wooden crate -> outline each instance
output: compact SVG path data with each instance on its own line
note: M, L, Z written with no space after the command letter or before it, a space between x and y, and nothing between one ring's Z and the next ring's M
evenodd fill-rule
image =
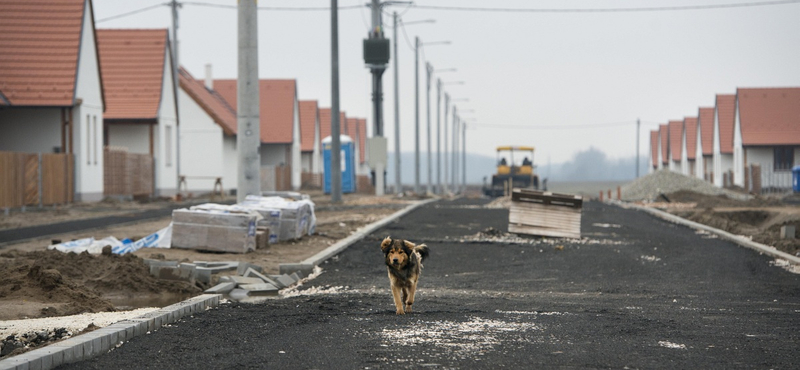
M555 237L580 238L580 231L582 204L582 196L521 189L512 189L512 201L509 214L509 232L520 234Z

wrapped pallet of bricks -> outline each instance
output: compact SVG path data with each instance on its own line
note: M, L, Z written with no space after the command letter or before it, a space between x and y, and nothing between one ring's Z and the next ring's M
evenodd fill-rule
M212 203L207 203L191 207L191 209L196 210L231 212L256 212L262 217L258 222L257 226L259 230L265 230L267 233L267 243L273 244L279 241L279 233L281 221L282 210L278 208L265 205L255 204L251 204L241 205L243 204L228 205Z
M256 238L257 224L262 217L256 212L250 211L230 210L178 209L173 212L172 248L190 249L206 251L232 253L246 253L256 249Z
M582 197L577 195L561 194L523 189L513 189L509 214L509 224L508 229L511 233L551 237L580 238L580 229L582 206Z
M302 238L305 235L313 234L316 226L316 218L314 212L314 203L308 199L292 200L281 197L273 196L266 197L250 195L243 201L237 205L255 210L262 209L280 209L280 222L278 230L278 240L282 241Z

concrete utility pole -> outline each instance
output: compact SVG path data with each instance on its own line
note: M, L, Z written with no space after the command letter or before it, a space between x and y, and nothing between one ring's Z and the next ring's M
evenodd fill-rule
M383 134L383 121L382 102L383 98L382 89L382 75L389 60L389 46L384 44L385 39L383 32L381 14L381 5L380 0L371 0L372 22L372 28L367 41L371 41L369 49L365 46L365 62L367 62L373 76L373 98L374 126L373 137L369 142L372 167L375 173L375 187L376 195L383 195L385 187L384 178L386 147L386 141ZM376 50L379 55L381 50L386 50L386 55L373 60ZM379 159L373 158L374 154Z
M260 131L258 57L257 22L256 0L240 0L238 4L238 68L237 91L237 123L238 133L237 138L238 166L237 199L240 203L248 195L260 195Z
M445 93L444 116L444 125L443 123L444 131L444 135L443 133L444 141L444 177L443 192L446 193L449 188L447 181L449 171L448 166L448 134L447 117L449 109L449 104L450 98L448 93Z
M456 106L453 106L453 113L452 122L453 126L452 131L452 157L451 182L453 193L457 193L457 173L458 165L457 161L458 157L457 153L458 151L458 124L460 117L456 113Z
M172 71L173 73L173 87L176 95L178 94L179 84L179 74L178 43L178 8L182 5L176 1L178 0L172 0L170 4L172 11L172 23L173 33L172 37L173 45L172 55L173 67ZM181 174L180 159L180 125L178 121L175 128L176 136L176 172L178 184L178 193L180 189L180 178Z
M395 164L395 194L402 194L401 169L400 135L399 104L399 82L398 43L398 29L399 25L397 12L393 12L393 27L394 55L395 57L393 65L394 73L394 85L395 133L395 156L394 160Z
M437 173L437 180L436 193L440 195L442 191L441 170L441 140L440 136L441 132L440 117L440 110L441 100L442 84L441 79L437 79L437 101L436 105L437 139L437 157L436 161Z
M636 178L639 178L640 166L640 157L639 159L640 151L640 147L639 149L640 141L640 119L637 118L636 142Z
M415 180L414 191L416 194L420 194L420 148L419 108L419 59L418 55L420 43L419 38L415 36L415 99L414 103L415 109Z
M332 78L331 85L332 89L331 126L332 137L331 148L331 201L339 204L342 200L342 189L341 156L340 121L339 80L338 19L338 0L331 0L331 58Z
M465 121L462 124L462 147L461 145L462 151L462 183L461 192L466 194L466 133L467 125Z
M427 78L426 81L426 98L427 120L427 168L428 172L427 183L427 193L433 193L432 184L432 146L431 123L430 96L431 80L433 72L433 68L430 63L426 63Z

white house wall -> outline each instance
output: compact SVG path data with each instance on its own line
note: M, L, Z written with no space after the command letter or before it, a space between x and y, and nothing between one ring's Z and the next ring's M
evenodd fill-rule
M197 102L182 89L179 89L179 104L181 117L180 134L180 175L185 177L186 190L193 192L210 192L214 189L215 177L224 178L223 163L223 135L223 130L203 109Z
M689 170L688 151L687 146L686 133L685 124L682 132L681 139L681 154L680 169L681 173L688 176L690 175Z
M223 182L223 189L227 192L238 188L238 164L237 141L237 137L233 135L225 135L223 138L223 169L224 173Z
M700 179L704 179L705 163L703 154L701 129L700 125L698 123L696 133L696 142L695 169L694 176Z
M107 126L108 134L108 145L111 146L127 148L129 153L150 154L149 140L149 134L150 124L141 123L143 124L111 124Z
M761 168L761 184L762 188L767 188L774 187L786 189L792 187L792 171L788 170L774 171L774 147L746 147L744 150L747 160L748 165L755 163L759 164ZM800 164L800 147L794 147L794 165Z
M293 130L293 138L291 160L292 158L291 179L291 183L292 189L296 191L300 190L301 182L301 174L302 170L301 165L301 140L299 116L299 108L296 89L293 104L293 120L292 124Z
M172 196L177 193L178 177L178 146L177 108L175 104L173 73L172 65L169 52L167 50L164 66L164 77L162 83L162 92L159 110L159 123L155 135L156 183L156 196Z
M744 153L742 145L743 142L741 133L740 116L738 106L738 99L736 99L734 130L733 157L732 165L733 169L733 181L736 186L744 186L744 169L745 165L744 160Z
M718 113L715 107L715 115L713 131L714 132L713 139L713 148L712 152L713 160L713 184L718 187L722 187L723 183L722 168L723 168L721 155L720 151L720 147L719 132L720 134L718 119Z

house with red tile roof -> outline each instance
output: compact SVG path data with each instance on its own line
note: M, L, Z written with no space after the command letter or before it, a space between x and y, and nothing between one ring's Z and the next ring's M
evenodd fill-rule
M105 128L104 145L127 148L128 152L153 156L155 177L153 187L155 196L174 196L178 190L178 109L176 87L168 29L98 29L97 35L104 90L106 95L106 110L103 116Z
M659 152L658 150L659 158L658 162L659 164L659 169L668 168L669 164L669 159L668 155L669 149L669 135L668 124L660 124L659 127Z
M685 117L683 123L683 130L681 138L681 148L682 152L681 157L681 173L688 176L694 176L696 160L696 144L697 136L696 132L697 124L697 117Z
M650 159L650 164L648 173L652 173L659 168L659 164L658 160L659 156L658 154L659 148L659 130L650 130L650 149L649 153Z
M704 179L708 181L713 181L713 142L715 107L700 107L698 113L696 135L696 158L695 175L697 178Z
M680 166L682 150L681 149L681 141L683 130L683 120L674 120L668 122L668 136L669 134L668 152L667 157L669 158L668 163L668 170L676 172L681 172Z
M284 187L289 187L294 190L299 190L301 185L301 138L298 97L296 79L261 79L259 83L260 127L262 179L262 190L289 190ZM232 107L237 109L237 81L233 79L216 79L214 83L214 88L228 103ZM270 175L272 168L282 168L288 171L289 182L277 175L273 179Z
M800 87L792 88L738 88L735 96L732 141L733 163L733 181L735 185L745 186L745 168L755 163L761 166L761 184L766 187L791 188L791 171L794 166L800 164Z
M197 193L210 192L215 189L216 182L219 178L224 191L236 189L238 181L237 127L236 111L214 90L211 75L211 66L207 64L205 80L195 79L184 67L179 70L179 86L178 103L181 117L180 142L180 167L183 190Z
M302 187L308 186L318 188L322 187L322 166L320 120L318 101L315 100L299 101L299 113L301 137L301 157L302 179Z
M733 169L733 146L734 120L736 105L736 95L719 94L716 96L714 125L713 146L714 184L719 187L730 184L728 173Z
M56 152L74 154L74 200L79 201L94 201L102 199L104 166L103 155L103 113L107 106L103 86L103 75L100 71L92 4L91 0L0 0L0 98L0 151L49 153Z
M357 160L360 169L359 173L370 174L371 169L370 169L366 160L366 143L368 135L367 130L367 120L364 118L358 118L358 129L359 135L358 146L360 155Z

